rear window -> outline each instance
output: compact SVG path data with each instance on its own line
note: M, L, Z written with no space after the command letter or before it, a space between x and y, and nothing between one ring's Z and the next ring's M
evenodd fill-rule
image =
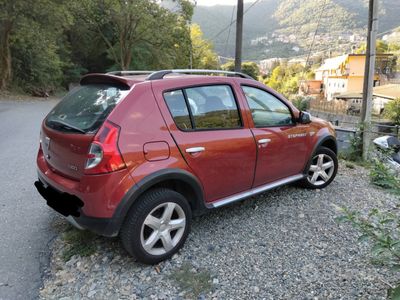
M87 133L97 131L109 114L114 108L128 93L130 89L124 89L120 87L103 84L92 84L90 85L84 85L79 87L66 95L60 102L49 114L46 120L46 125L51 128L62 131Z

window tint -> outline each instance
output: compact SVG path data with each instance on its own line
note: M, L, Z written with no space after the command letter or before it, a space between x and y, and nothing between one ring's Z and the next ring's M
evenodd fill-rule
M242 87L250 108L255 126L261 127L266 126L277 126L288 125L293 124L292 116L290 111L288 107L278 99L272 95L260 89L246 86Z
M226 85L215 85L211 86L205 86L185 89L196 129L208 129L231 128L237 128L241 126L241 122L237 106L230 86Z
M192 129L192 125L190 119L189 113L186 104L185 99L181 90L176 90L178 91L173 91L164 93L164 97L169 109L176 124L178 128L183 130Z
M129 90L124 90L118 87L105 84L93 84L81 86L69 93L55 107L49 114L46 120L46 125L56 130L71 131L92 132L97 130L117 104L129 93Z

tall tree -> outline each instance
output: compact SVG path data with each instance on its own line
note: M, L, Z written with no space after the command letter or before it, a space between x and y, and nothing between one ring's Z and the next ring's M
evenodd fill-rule
M257 80L260 74L260 70L256 62L243 62L241 65L241 72L242 72L252 77ZM232 62L228 62L220 67L224 70L230 71L234 71L235 70L235 66L233 61Z
M174 13L159 5L158 1L152 0L86 0L79 3L81 14L94 28L107 46L108 52L110 56L118 68L125 70L129 69L135 59L134 54L141 56L137 52L143 51L149 53L160 54L160 51L164 51L171 50L171 44L175 45L171 39L171 34L176 26L185 26L186 19L191 17L192 11L189 7L188 1L181 0L183 8L180 13ZM183 22L180 22L179 16L183 16ZM158 60L156 55L153 55L153 59Z
M192 59L193 63L192 64L193 68L206 69L218 69L219 66L217 54L214 52L212 43L204 38L200 26L197 24L192 24L190 33L192 45Z
M10 41L12 32L17 18L24 6L23 1L0 0L0 90L5 89L8 85L11 78L12 70L11 64L12 60L11 53L11 43Z
M58 55L59 48L58 41L63 29L71 21L69 13L65 9L64 4L64 0L37 0L33 1L21 0L16 1L12 0L0 0L0 89L4 89L8 87L12 78L17 80L22 85L26 86L27 84L43 86L54 83L60 77L61 73L62 64Z

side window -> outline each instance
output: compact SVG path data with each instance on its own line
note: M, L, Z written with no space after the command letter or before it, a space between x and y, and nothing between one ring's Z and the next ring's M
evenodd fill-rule
M205 86L185 89L188 101L193 118L195 129L218 129L237 128L242 126L241 121L235 99L231 87L227 85L213 85L211 86Z
M201 129L221 129L240 128L242 125L238 109L231 87L228 85L214 85L208 86L189 88L182 90L177 90L164 93L164 98L175 122L178 128L182 130Z
M246 86L241 86L244 92L248 103L251 110L254 123L256 127L279 126L285 125L289 125L293 124L292 116L290 111L288 107L282 102L274 96L260 89L252 87Z
M164 93L164 98L170 111L173 118L178 128L184 130L193 129L191 122L189 114L183 93L181 90L172 91Z

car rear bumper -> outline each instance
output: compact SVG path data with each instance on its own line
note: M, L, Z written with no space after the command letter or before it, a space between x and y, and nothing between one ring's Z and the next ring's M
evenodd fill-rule
M39 180L34 184L40 194L46 201L48 206L64 216L70 223L79 229L86 229L103 236L113 237L118 234L121 222L117 217L105 218L100 218L87 216L81 211L84 204L82 200L75 196L68 193L59 191L50 185L39 174Z
M126 169L104 174L94 175L84 175L78 180L71 179L56 172L46 161L41 151L39 151L37 159L38 175L39 180L34 183L38 191L47 202L49 206L67 218L78 227L89 230L104 236L116 236L123 220L121 211L123 207L121 204L124 198L129 197L129 191L133 190L136 185Z
M83 175L79 180L69 178L60 174L51 167L44 158L43 154L39 152L37 159L38 176L42 183L44 183L45 187L50 186L54 189L64 194L68 194L72 197L63 198L56 203L52 200L49 204L52 208L55 205L64 205L60 202L77 202L81 201L80 212L88 217L101 218L111 218L114 214L116 209L125 195L135 184L127 169L124 169L114 172L96 175Z

